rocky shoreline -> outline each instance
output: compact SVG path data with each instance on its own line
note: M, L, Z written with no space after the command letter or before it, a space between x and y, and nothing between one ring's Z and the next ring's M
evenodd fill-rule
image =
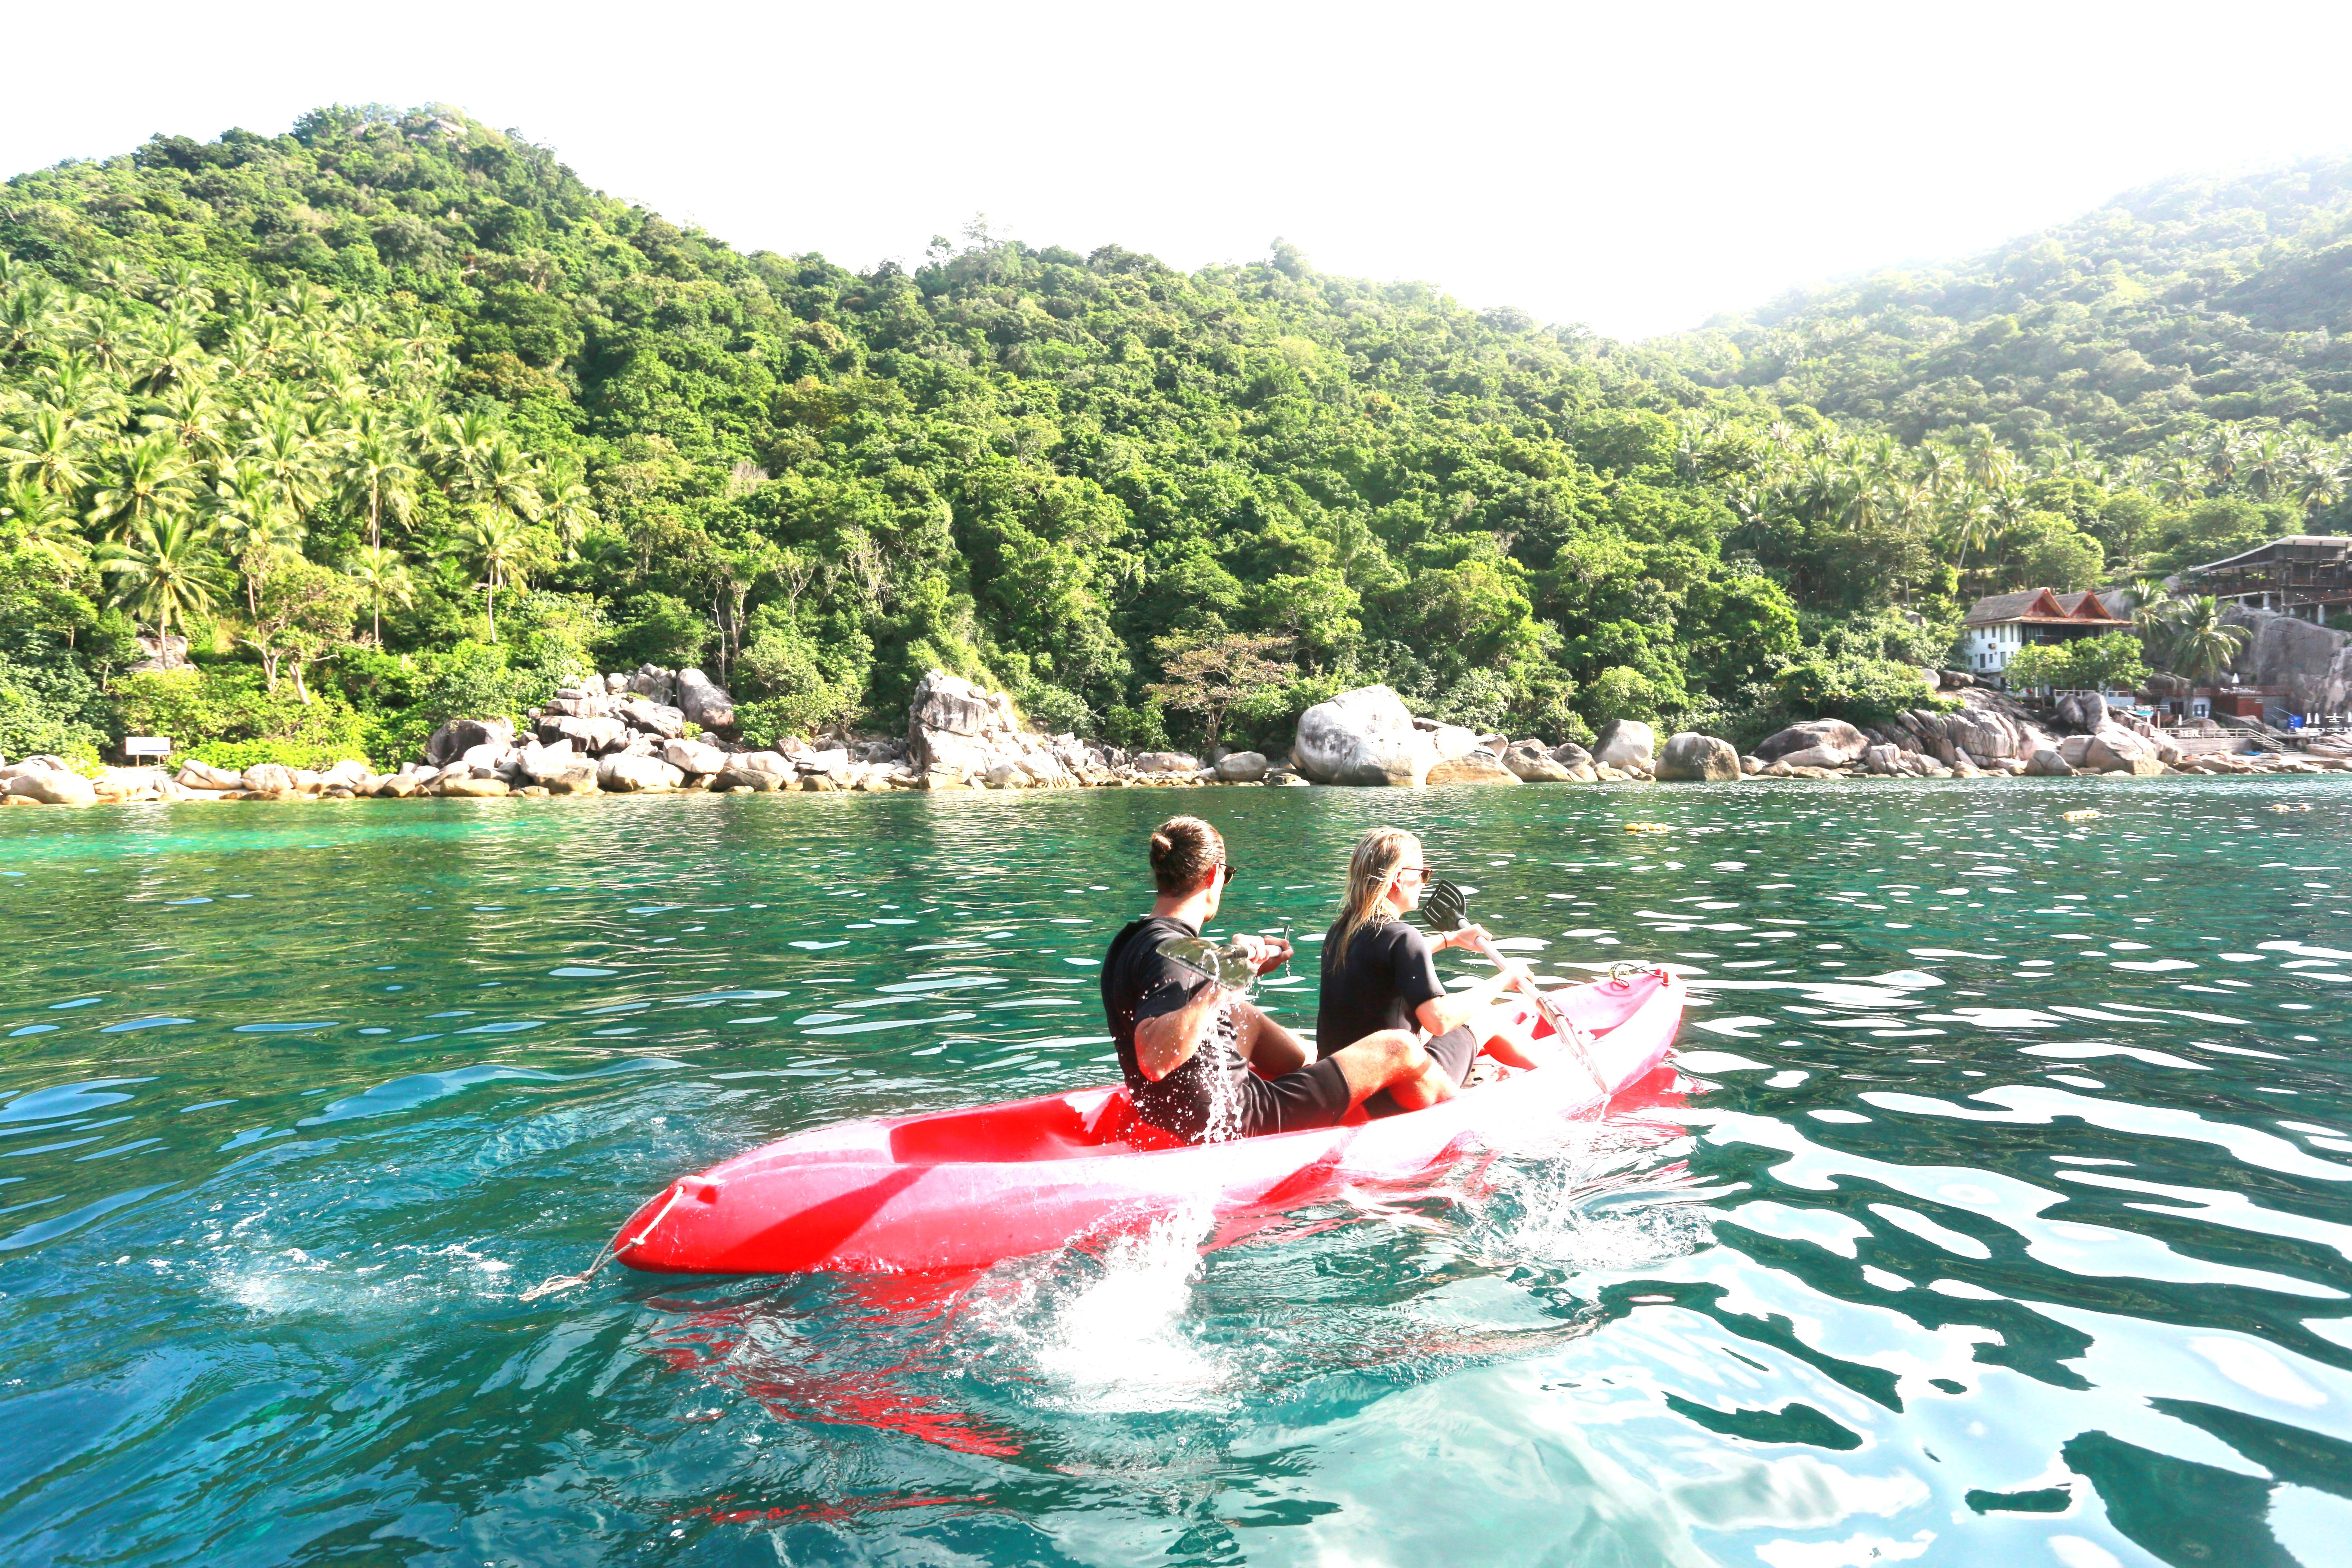
M1386 686L1346 691L1302 714L1288 760L1222 749L1207 761L1181 752L1137 753L1022 728L1008 699L935 669L916 689L906 738L756 750L728 738L736 726L732 698L698 670L646 667L563 689L519 730L507 719L452 720L431 736L424 757L384 774L352 758L317 772L264 763L235 773L193 760L178 768L107 768L91 779L56 756L33 756L0 767L5 805L91 805L100 803L530 797L619 794L1171 787L1212 784L1379 786L1813 779L2352 773L2352 744L2329 756L2187 752L2179 741L2088 696L2061 700L2055 735L2004 698L1979 688L1962 692L1959 711L1906 711L1898 727L1864 729L1832 719L1790 726L1743 755L1727 740L1691 731L1659 739L1649 724L1622 720L1603 727L1592 747L1484 733L1413 717Z

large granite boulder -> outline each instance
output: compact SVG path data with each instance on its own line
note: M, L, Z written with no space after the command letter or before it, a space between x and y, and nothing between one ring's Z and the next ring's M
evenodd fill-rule
M565 782L568 787L561 793L581 793L573 786L583 775L593 788L597 768L594 759L574 750L566 741L549 746L532 745L522 748L518 756L517 775L527 783L550 788L552 793L558 782Z
M610 717L616 703L599 681L592 687L568 688L561 689L539 710L541 716L576 717Z
M615 695L629 693L646 697L661 705L673 705L677 690L676 672L649 663L641 666L635 671L625 676L607 676L606 680L608 691Z
M1460 725L1442 724L1423 731L1429 735L1440 762L1450 762L1465 757L1483 747L1482 738L1475 731Z
M467 776L444 776L432 788L436 795L451 798L499 798L509 795L509 786L505 781L495 777Z
M681 771L653 756L623 752L604 757L598 766L597 782L600 791L614 793L652 793L675 790L685 781Z
M1219 780L1230 783L1252 783L1263 781L1268 770L1268 760L1261 753L1254 752L1235 752L1228 753L1217 761L1214 766Z
M735 706L729 692L708 679L700 670L689 668L677 671L677 704L686 719L710 732L731 731L736 724Z
M687 775L709 776L719 773L726 766L729 754L715 745L695 741L675 739L667 742L661 747L659 754L663 760Z
M1574 776L1566 764L1555 758L1539 740L1524 740L1512 743L1504 751L1502 764L1524 783L1571 782Z
M247 768L241 776L241 788L250 792L276 794L293 791L296 782L292 770L279 764L264 763Z
M2063 723L2086 732L2096 732L2108 721L2108 709L2101 694L2091 692L2069 692L2057 697L2054 706L2057 719Z
M1870 742L1858 728L1843 721L1832 718L1810 721L1789 726L1759 742L1752 754L1767 764L1799 752L1821 752L1828 759L1793 765L1840 766L1860 760Z
M1191 754L1170 752L1139 753L1130 763L1137 773L1154 775L1189 775L1200 771L1202 764L1198 759Z
M1018 750L1019 721L1008 696L984 691L965 679L933 668L919 683L910 704L907 749L908 766L919 776L947 782L982 776Z
M43 805L88 805L98 803L98 793L91 781L79 774L63 769L37 768L23 771L7 782L5 794L32 800Z
M513 724L503 719L457 719L447 721L436 730L426 742L425 761L436 767L444 766L473 747L493 742L502 748L514 743Z
M2076 772L2057 748L2046 746L2037 751L2027 763L2026 776L2036 777L2072 777Z
M1654 730L1646 722L1630 719L1618 719L1602 725L1591 753L1596 763L1623 770L1647 770L1652 766L1656 742Z
M372 776L371 771L363 761L354 758L344 758L337 761L320 774L320 784L323 788L343 787L355 789L359 783Z
M184 763L175 780L182 787L192 790L210 792L223 792L243 788L241 774L198 760L191 759Z
M654 702L645 698L635 698L611 706L611 716L621 721L633 729L666 739L674 739L681 736L688 717L681 709Z
M1443 760L1432 764L1423 782L1431 787L1450 784L1504 784L1517 786L1522 782L1518 775L1507 768L1491 753L1480 747L1461 757Z
M796 783L798 769L780 752L767 752L739 753L730 756L716 779L714 787L725 790L747 790L759 793L771 793Z
M1732 782L1743 777L1738 752L1730 742L1696 732L1685 731L1672 736L1654 760L1654 775L1660 781Z
M542 717L537 727L538 739L544 744L568 743L574 752L586 756L598 756L625 750L631 742L631 731L625 721L614 717Z
M2086 739L2081 766L2096 771L2126 773L2145 776L2161 773L2164 767L2153 742L2111 721Z
M1440 757L1430 735L1417 729L1400 698L1390 687L1380 685L1351 689L1310 708L1300 716L1292 752L1294 767L1311 782L1326 784L1419 786Z

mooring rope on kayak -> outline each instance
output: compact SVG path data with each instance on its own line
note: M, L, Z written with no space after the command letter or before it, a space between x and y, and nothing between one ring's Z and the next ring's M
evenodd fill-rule
M680 1182L673 1184L668 1199L647 1225L634 1237L614 1239L604 1244L589 1268L578 1275L551 1277L522 1293L520 1300L530 1301L551 1294L583 1286L590 1282L604 1265L617 1257L622 1250L642 1245L656 1230L678 1201L685 1196L686 1183Z

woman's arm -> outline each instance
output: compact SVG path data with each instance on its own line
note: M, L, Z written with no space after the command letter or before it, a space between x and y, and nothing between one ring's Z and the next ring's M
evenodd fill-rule
M1415 1010L1415 1019L1428 1035L1433 1037L1464 1025L1488 1006L1507 989L1525 989L1530 974L1522 965L1499 963L1497 974L1475 985L1424 1001ZM1434 950L1453 947L1474 948L1487 935L1482 927L1469 926L1444 934L1431 944Z

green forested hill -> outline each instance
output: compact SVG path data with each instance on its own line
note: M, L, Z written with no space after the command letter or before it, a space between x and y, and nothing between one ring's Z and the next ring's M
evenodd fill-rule
M108 729L161 727L231 750L368 747L383 760L448 712L531 701L572 666L698 662L734 687L753 739L863 721L895 726L919 672L940 664L1003 685L1035 721L1131 743L1198 741L1220 710L1227 733L1286 740L1288 716L1338 686L1384 678L1439 716L1563 733L1616 715L1764 721L1802 641L1825 651L1788 691L1876 688L1881 653L1933 653L1841 583L1809 584L1742 544L1721 477L1689 460L1686 413L1706 396L1684 377L1507 311L1475 314L1431 289L1327 277L1279 246L1266 263L1187 274L1113 247L1085 256L969 235L917 268L852 272L815 256L749 255L591 190L546 151L444 110L329 110L280 136L158 137L132 155L19 175L0 188L0 459L8 469L0 751L93 742ZM187 628L198 670L126 675L131 626Z
M2336 438L2352 427L2352 161L2339 158L2232 178L2174 179L2129 193L2070 223L2013 241L1957 266L1882 272L1790 296L1752 314L1650 345L1709 385L1750 387L1917 442L1985 426L2019 452L2076 439L2118 458L2158 451L2168 437L2197 431L2204 421L2270 421Z

